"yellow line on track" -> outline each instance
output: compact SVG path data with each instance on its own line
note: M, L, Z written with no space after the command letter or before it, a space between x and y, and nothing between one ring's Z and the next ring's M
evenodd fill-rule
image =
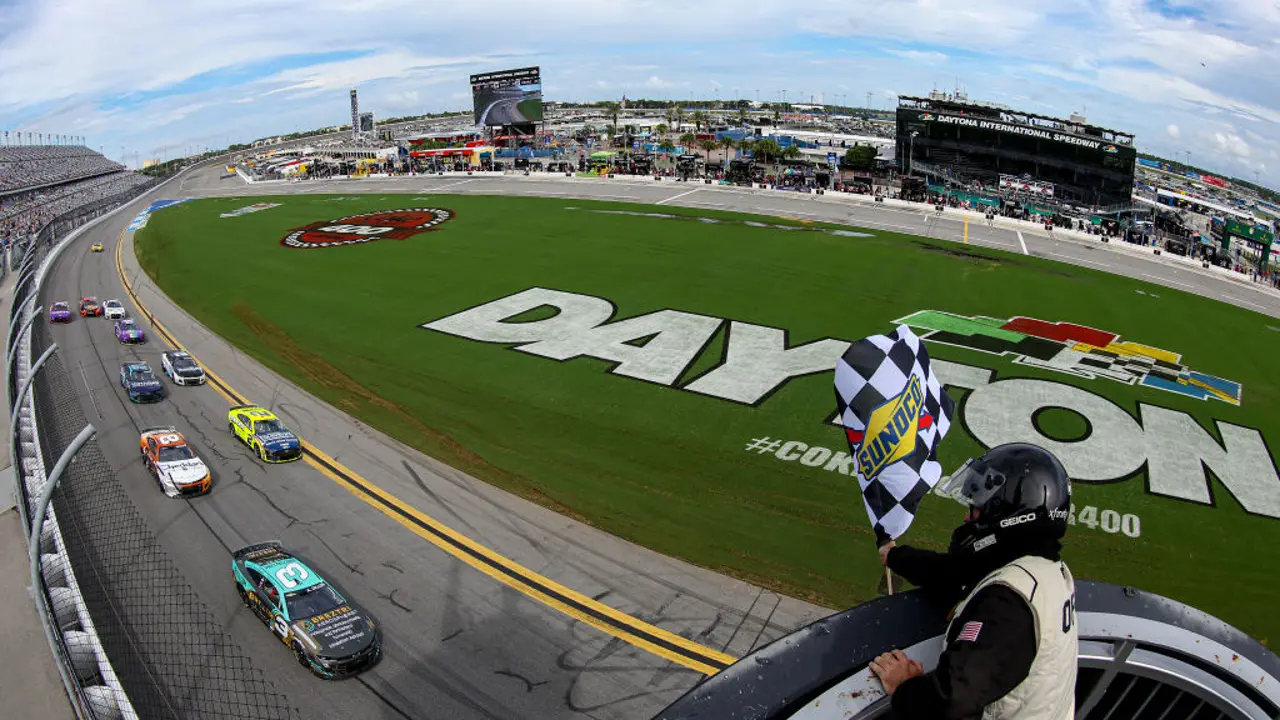
M713 675L736 661L734 657L638 619L564 586L525 567L437 521L344 466L316 446L303 440L304 462L360 499L449 554L488 576L551 608L643 650L706 675ZM154 316L141 301L128 279L123 267L122 253L125 231L121 231L115 250L117 272L128 296L166 343L177 349L187 350ZM211 385L231 406L250 403L202 362Z

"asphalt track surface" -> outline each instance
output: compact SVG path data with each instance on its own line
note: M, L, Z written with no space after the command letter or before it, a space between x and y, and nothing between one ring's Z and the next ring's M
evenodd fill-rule
M498 98L490 102L481 115L481 125L498 126L533 122L519 111L518 105L527 98L525 93L518 88L497 90L495 94L511 95L511 97Z
M648 718L704 677L708 664L729 662L829 612L659 555L504 493L389 439L286 382L206 330L158 292L137 266L125 226L145 203L157 198L289 194L481 193L613 199L766 213L958 239L960 224L918 213L820 198L661 182L614 182L526 177L423 176L399 179L246 185L215 168L200 170L149 195L81 236L61 257L46 282L41 304L89 295L122 299L150 335L144 347L120 347L104 319L78 319L53 333L74 382L83 384L82 404L109 462L168 553L235 642L305 717L545 719L568 718ZM230 549L273 538L306 555L380 618L387 643L383 663L355 679L330 683L311 677L237 599L230 572ZM970 243L1059 259L1217 297L1280 317L1280 297L1195 270L1087 245L970 224ZM143 469L136 451L139 427L176 424L213 470L214 488L208 496L186 500L166 498ZM119 363L138 357L157 369L166 338L139 313L138 301L229 388L168 386L169 398L155 405L131 405L117 382ZM306 462L265 466L229 435L225 411L235 398L272 406L314 451ZM483 545L501 558L486 565L457 550L465 540ZM502 572L518 566L550 582L538 591ZM422 514L456 532L461 541L423 531ZM89 253L92 242L102 242L109 252ZM384 494L395 500L381 506L371 498ZM121 271L129 280L137 300L123 286ZM368 483L362 491L343 477Z

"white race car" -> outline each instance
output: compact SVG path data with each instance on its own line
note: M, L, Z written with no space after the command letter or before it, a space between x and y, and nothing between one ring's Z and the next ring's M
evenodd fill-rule
M171 498L207 493L211 487L211 475L207 466L198 458L187 444L183 436L172 426L146 428L140 434L140 449L145 463L164 493Z
M161 358L162 372L178 385L196 385L203 384L206 380L205 372L195 359L185 351L177 350L163 352Z
M104 314L107 319L122 319L126 317L126 310L120 300L116 299L111 299L103 303Z

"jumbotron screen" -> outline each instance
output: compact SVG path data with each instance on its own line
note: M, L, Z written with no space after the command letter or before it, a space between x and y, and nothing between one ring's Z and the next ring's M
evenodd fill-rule
M473 109L474 121L477 125L492 126L517 125L540 122L543 118L540 74L539 66L474 75L470 76L473 95Z

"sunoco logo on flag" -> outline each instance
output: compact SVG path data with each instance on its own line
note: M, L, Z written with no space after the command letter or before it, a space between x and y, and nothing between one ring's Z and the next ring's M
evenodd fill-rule
M861 448L856 456L860 473L867 478L874 478L886 466L902 459L913 452L916 448L917 432L923 400L919 378L913 374L905 391L874 411L869 420Z
M888 335L875 335L851 343L836 365L834 380L839 421L844 427L856 468L866 509L879 543L901 536L908 528L920 503L941 477L941 466L936 460L937 447L949 429L955 402L944 392L932 368L925 346L909 327L901 325Z

